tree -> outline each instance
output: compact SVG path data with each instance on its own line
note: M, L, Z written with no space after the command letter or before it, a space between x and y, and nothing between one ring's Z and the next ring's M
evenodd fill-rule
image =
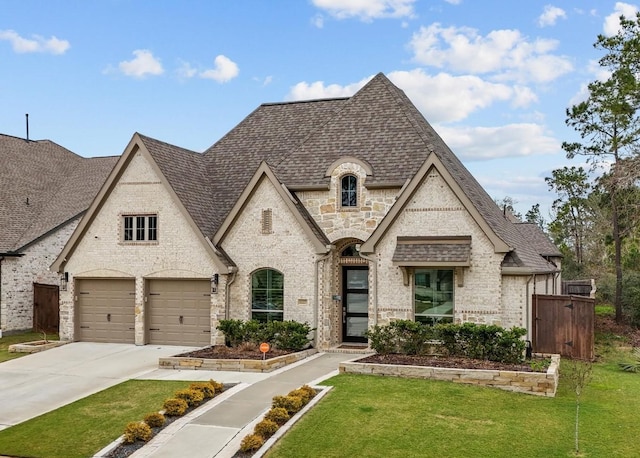
M570 360L565 363L566 374L565 376L569 386L574 392L576 396L575 427L574 428L574 450L576 454L580 454L579 445L579 424L580 402L580 397L585 387L589 384L592 379L592 363L588 361Z
M580 134L582 142L564 142L562 146L570 159L578 155L584 155L593 166L611 164L610 174L611 179L607 181L607 190L610 198L612 235L615 253L614 260L616 275L616 290L614 302L617 322L621 322L623 318L622 307L622 235L620 229L620 202L618 196L620 190L629 180L625 168L627 161L634 162L633 157L637 155L637 142L640 136L640 121L638 117L638 110L640 103L639 58L640 54L640 13L634 20L620 19L621 27L617 34L611 37L599 35L594 46L606 52L605 56L600 59L599 64L611 72L607 81L593 81L588 85L589 95L586 100L566 110L566 123Z
M503 199L494 198L494 202L499 206L505 216L511 219L514 219L518 221L522 221L522 215L513 208L519 202L513 198L509 196L505 196Z
M542 217L540 209L540 204L534 204L527 212L525 215L525 221L529 223L533 223L538 225L543 231L545 230L546 222L544 218Z
M585 235L588 225L588 196L591 189L586 171L581 167L565 167L552 171L552 177L546 177L545 181L551 190L559 196L551 205L556 217L549 225L549 229L556 243L560 245L565 244L572 249L575 261L580 267L584 261L584 251Z

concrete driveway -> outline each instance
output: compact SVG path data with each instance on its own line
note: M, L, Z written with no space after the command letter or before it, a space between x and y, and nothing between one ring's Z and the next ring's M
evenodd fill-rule
M116 344L81 342L76 342L13 360L0 363L0 430L50 411L104 389L156 369L158 364L158 358L177 354L194 349L196 347L163 346L155 345L137 346L130 344Z

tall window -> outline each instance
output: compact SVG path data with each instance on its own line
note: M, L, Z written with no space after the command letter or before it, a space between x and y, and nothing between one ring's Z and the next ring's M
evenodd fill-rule
M341 203L342 207L357 207L357 178L353 175L345 175L341 180Z
M126 242L145 241L158 241L158 219L157 215L142 215L138 216L132 215L122 216L123 238L122 240Z
M435 269L416 269L414 277L414 296L415 318L416 321L428 324L434 324L440 322L453 322L454 312L454 275L453 270Z
M255 272L252 276L252 318L261 322L272 321L283 321L283 309L284 277L282 273L272 269L262 269Z

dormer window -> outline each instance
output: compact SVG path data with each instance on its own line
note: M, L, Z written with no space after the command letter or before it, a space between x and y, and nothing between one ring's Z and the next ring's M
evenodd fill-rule
M341 180L341 207L357 207L357 180L356 176L352 175L344 175Z

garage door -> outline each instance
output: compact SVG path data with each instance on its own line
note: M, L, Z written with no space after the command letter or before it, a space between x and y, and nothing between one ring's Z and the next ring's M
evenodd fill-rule
M78 279L76 283L76 291L78 314L78 335L77 340L85 341L119 343L134 343L135 338L134 327L135 299L135 285L134 280L106 279Z
M160 279L147 281L148 288L147 317L149 343L156 344L205 346L210 344L211 336L210 306L211 286L210 280L177 280Z

